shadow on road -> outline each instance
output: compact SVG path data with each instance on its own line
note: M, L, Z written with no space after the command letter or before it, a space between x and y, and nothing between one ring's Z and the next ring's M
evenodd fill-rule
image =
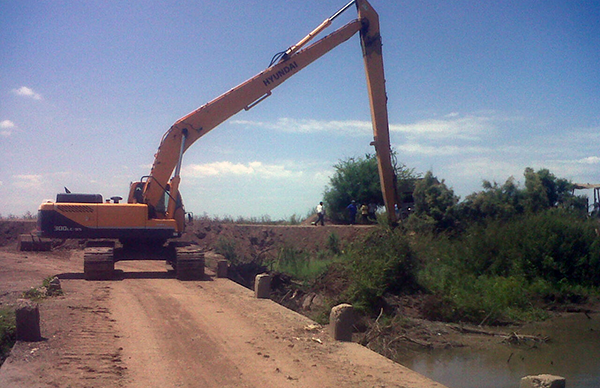
M115 270L112 278L103 281L119 281L131 279L175 279L175 273L170 271L166 272L162 271L140 271L134 272L119 270ZM60 279L69 280L85 280L84 273L63 273L55 275ZM202 278L194 281L211 281L214 279L210 276L205 274ZM189 280L181 280L185 282Z

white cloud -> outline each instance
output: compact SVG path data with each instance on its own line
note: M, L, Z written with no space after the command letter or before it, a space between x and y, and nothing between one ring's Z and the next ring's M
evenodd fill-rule
M442 119L429 119L423 120L410 124L394 124L390 125L390 132L401 132L409 137L420 137L425 136L430 139L442 139L449 138L469 140L479 140L481 136L494 131L496 126L494 122L497 120L492 117L470 115L462 117L457 113L452 113L447 115Z
M466 146L446 145L434 146L417 143L406 143L393 147L402 153L418 154L430 156L446 156L470 154L477 154L490 152L489 148L481 147Z
M37 100L41 100L42 96L41 95L30 88L25 86L23 86L17 89L13 89L13 93L19 96L28 97Z
M400 132L412 138L425 136L429 139L442 139L451 138L467 140L480 140L481 136L493 132L496 128L496 123L501 120L491 115L470 115L462 116L455 111L446 115L441 119L428 119L409 124L389 124L390 132ZM338 120L324 121L309 119L280 118L275 122L262 122L243 120L232 120L231 124L271 129L284 132L305 133L312 133L325 132L346 135L363 136L372 134L372 121L350 120Z
M600 140L600 126L595 127L579 128L565 128L559 133L553 134L552 137L545 139L547 143L561 149L572 148L577 148L581 149L582 146L595 146Z
M579 160L576 162L583 164L600 164L600 157L592 156L591 157L587 157Z
M0 122L0 129L7 129L14 128L15 126L15 124L10 120L4 120Z
M26 189L37 188L42 185L42 175L29 174L31 175L15 175L12 177L16 180L14 184L16 187Z
M536 170L540 168L546 168L548 169L559 178L563 178L580 183L598 183L597 166L592 164L574 162L554 161L545 161L531 164L530 166Z
M239 163L233 163L226 160L221 162L217 162L202 164L192 164L184 167L182 175L189 177L200 177L221 176L234 175L239 176L248 175L256 175L269 178L278 178L295 176L303 174L300 172L295 172L287 169L282 165L271 165L256 161L245 164Z
M513 175L518 182L522 175L523 171L525 167L518 162L496 157L480 156L476 156L470 158L454 161L447 160L447 163L433 168L434 173L440 178L445 179L447 184L452 187L459 196L464 197L474 192L482 190L482 183L484 179L502 184Z
M370 121L349 120L345 121L336 120L328 121L324 121L309 119L280 118L275 123L263 122L259 122L244 120L235 120L231 121L232 124L271 129L283 132L302 133L308 133L327 132L340 134L361 135L369 135L372 131L372 126Z
M12 132L11 128L12 129L16 127L14 123L10 120L4 120L0 122L0 136L3 137L7 137L11 136Z
M524 167L522 167L520 163L500 158L495 158L482 156L462 160L452 164L449 168L450 170L454 171L457 176L468 177L481 177L481 179L495 180L502 183L511 176L522 174Z

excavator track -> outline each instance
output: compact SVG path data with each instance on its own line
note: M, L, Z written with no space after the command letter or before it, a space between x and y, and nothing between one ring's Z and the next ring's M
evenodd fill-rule
M36 235L32 234L21 234L19 237L19 251L50 251L52 248L52 243L50 239L41 238Z
M205 260L204 253L199 249L192 247L177 247L175 250L176 254L175 269L175 275L178 280L198 280L203 278L205 273Z
M114 274L114 248L108 247L89 247L84 250L84 278L87 280L109 280L113 278Z

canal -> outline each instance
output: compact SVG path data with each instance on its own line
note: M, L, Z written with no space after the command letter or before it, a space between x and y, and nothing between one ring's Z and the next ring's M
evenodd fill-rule
M565 377L568 388L600 388L600 314L567 313L548 321L531 324L519 328L518 334L548 336L550 341L542 343L527 343L515 344L503 343L500 339L490 347L483 350L475 350L467 348L458 348L444 349L401 355L398 360L402 364L418 372L452 388L518 388L521 378L528 375L551 374Z

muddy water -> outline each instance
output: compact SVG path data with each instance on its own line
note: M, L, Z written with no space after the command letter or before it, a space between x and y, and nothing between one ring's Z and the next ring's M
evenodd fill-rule
M578 313L564 315L551 321L532 325L519 329L518 334L538 334L551 337L550 341L544 344L510 345L499 342L490 349L476 351L464 348L439 350L431 352L408 355L398 361L404 365L452 388L514 388L519 387L521 377L540 374L551 374L565 377L569 388L600 388L600 314L588 314Z

